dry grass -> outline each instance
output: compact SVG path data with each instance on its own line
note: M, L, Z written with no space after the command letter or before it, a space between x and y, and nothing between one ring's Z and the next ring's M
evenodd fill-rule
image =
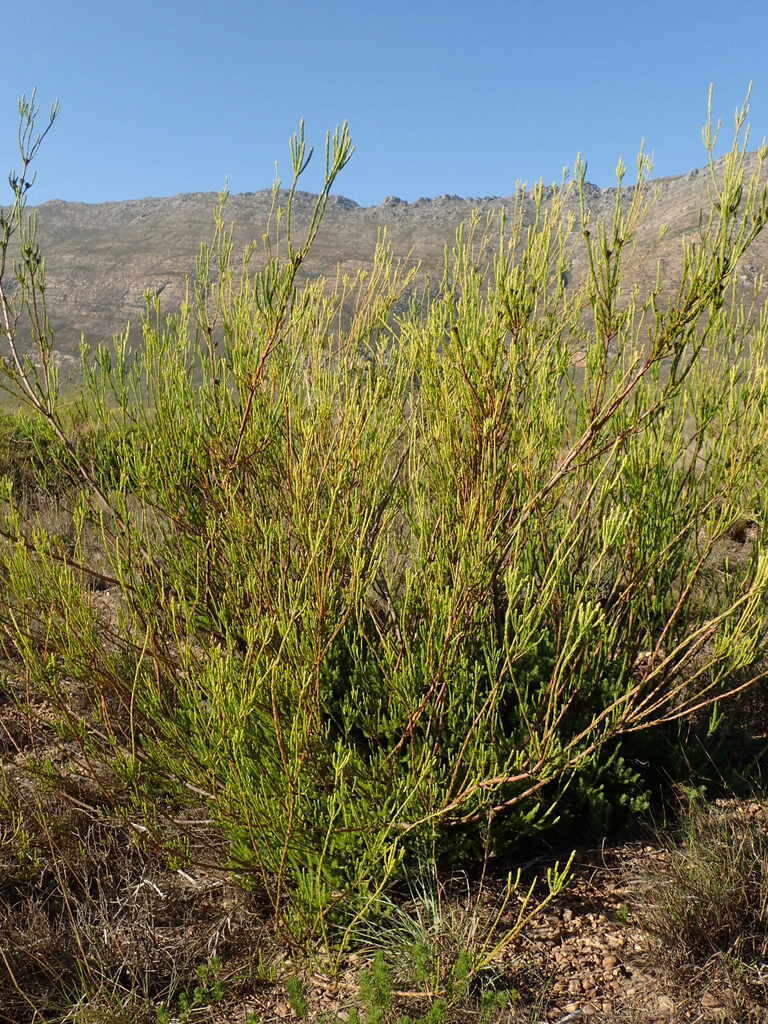
M768 835L764 805L752 802L719 801L708 805L694 799L677 831L665 837L665 857L654 861L634 886L633 910L637 924L652 938L648 960L680 990L699 993L705 1005L719 1005L736 1020L765 1019L768 1007Z
M225 873L175 870L115 809L98 804L98 793L83 791L72 777L68 789L51 785L51 775L31 760L23 770L4 771L0 799L0 1021L9 1024L64 1020L111 1024L120 1020L156 1023L158 1010L199 986L199 969L213 958L225 958L232 976L245 964L256 964L263 949L263 919L256 898L227 881ZM65 777L67 764L57 768Z

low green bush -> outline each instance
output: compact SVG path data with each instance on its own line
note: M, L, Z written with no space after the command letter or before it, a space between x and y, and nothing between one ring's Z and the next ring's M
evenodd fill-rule
M142 350L84 353L84 400L95 438L109 437L109 458L94 461L79 449L58 410L48 334L32 325L42 371L6 364L8 379L60 442L78 486L71 556L53 558L45 534L0 548L4 596L0 627L23 663L30 688L45 698L103 786L109 772L149 832L189 820L179 809L197 799L228 844L227 867L268 896L281 925L294 940L344 943L364 920L384 912L386 887L408 867L433 857L452 864L508 851L523 839L545 833L570 806L604 824L617 806L637 810L645 797L642 776L622 758L622 736L652 763L658 727L706 709L765 676L767 565L762 533L740 571L722 574L712 559L722 533L739 516L766 523L766 318L750 319L727 295L734 267L768 220L768 190L759 175L746 182L739 138L713 179L713 206L697 240L684 242L682 279L670 304L622 288L623 261L648 202L642 157L636 187L617 196L609 222L593 223L583 202L584 166L578 167L574 194L582 198L580 242L561 196L536 188L534 221L518 213L487 224L475 219L456 236L437 295L427 304L396 305L414 279L381 244L369 273L297 287L297 275L316 237L331 187L352 153L346 127L327 140L325 182L304 240L295 240L291 205L307 156L302 132L292 142L293 181L263 256L250 249L238 263L220 210L213 244L202 248L191 299L165 320L149 307ZM87 525L98 528L109 568L97 571L114 593L114 615L93 604L80 537ZM27 238L20 296L44 293L19 182L11 225ZM564 284L571 245L585 245L590 272L579 286ZM10 512L4 533L12 538L20 520Z

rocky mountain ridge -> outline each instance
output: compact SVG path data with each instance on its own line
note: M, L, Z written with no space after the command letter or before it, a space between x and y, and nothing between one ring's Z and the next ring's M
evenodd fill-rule
M36 207L39 237L46 260L49 310L58 349L65 361L74 363L81 336L92 342L102 341L142 320L146 291L160 295L163 308L170 312L182 302L188 277L193 274L200 244L211 237L218 194L213 192L90 204L51 200ZM320 233L303 273L310 277L355 271L371 263L378 233L385 227L395 255L419 262L422 272L433 279L441 273L445 246L453 242L457 228L476 210L485 215L523 203L526 217L534 210L530 192L520 188L516 196L472 198L446 195L409 202L391 195L375 206L364 207L341 195L331 197ZM627 255L627 282L651 288L659 265L663 281L672 289L680 276L680 240L698 230L700 211L709 209L710 176L706 167L678 177L653 180L648 184L656 197ZM236 248L262 238L272 204L272 189L229 195L224 211L225 221L233 224ZM768 267L768 236L759 237L739 268L741 287L751 293L755 281ZM593 218L610 216L617 189L586 185L585 196ZM310 216L315 196L297 191L294 206L296 229L300 232ZM574 282L583 270L583 254L574 248ZM573 192L565 207L576 215L579 203ZM747 172L758 166L756 153L747 155ZM631 192L622 188L622 200L627 203ZM548 186L545 195L552 196L558 186Z

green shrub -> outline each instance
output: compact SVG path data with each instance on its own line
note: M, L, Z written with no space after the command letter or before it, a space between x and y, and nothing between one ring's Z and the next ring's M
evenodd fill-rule
M6 592L0 622L31 683L60 714L62 730L84 747L95 772L120 771L128 796L152 828L195 795L229 843L229 867L268 895L280 922L295 939L347 940L362 920L381 912L386 885L429 853L455 863L544 832L571 803L604 823L617 805L640 806L643 782L621 759L621 736L644 734L653 759L655 726L681 718L764 676L768 568L762 536L744 570L716 580L710 557L724 529L740 515L766 522L765 456L768 433L764 318L752 322L725 294L735 265L768 220L768 191L757 176L747 183L738 137L719 174L710 217L696 242L685 242L680 286L669 306L622 290L623 258L646 206L645 160L626 199L618 189L610 223L592 224L583 204L584 166L575 175L590 273L578 288L563 284L573 234L562 196L535 189L534 223L517 216L460 230L435 299L394 312L414 278L380 245L370 274L297 286L297 274L314 241L331 187L352 152L345 127L328 140L325 182L304 241L297 242L291 226L294 193L307 159L302 131L292 142L293 181L261 263L250 249L238 266L220 210L213 246L203 247L191 300L164 321L149 307L141 352L85 353L84 382L94 438L114 437L111 457L93 462L77 448L58 409L48 334L32 325L43 369L8 369L9 379L58 439L81 486L73 523L99 530L118 609L108 624L82 580L80 533L71 560L51 558L45 535L0 550ZM28 241L23 295L43 294L34 241ZM20 185L10 226L30 237ZM573 367L576 346L586 352L579 382Z

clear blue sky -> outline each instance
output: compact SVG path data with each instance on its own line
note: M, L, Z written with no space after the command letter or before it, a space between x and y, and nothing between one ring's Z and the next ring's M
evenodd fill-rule
M447 192L465 196L510 195L517 181L556 181L580 150L589 162L588 179L603 186L612 184L619 154L632 165L641 138L655 157L655 176L682 173L705 162L700 136L709 82L715 85L714 109L730 139L733 112L752 79L752 143L768 135L768 5L682 0L643 3L488 0L473 2L403 0L312 3L308 0L201 2L86 0L35 0L3 5L0 26L0 202L8 199L1 183L15 162L16 101L35 87L44 110L58 97L61 115L41 155L32 203L54 198L92 202L221 189L227 180L233 192L260 190L271 185L276 160L287 173L287 141L301 116L319 153L325 130L347 119L357 151L335 190L367 206L394 194L410 201ZM316 190L319 166L304 179L304 188Z

